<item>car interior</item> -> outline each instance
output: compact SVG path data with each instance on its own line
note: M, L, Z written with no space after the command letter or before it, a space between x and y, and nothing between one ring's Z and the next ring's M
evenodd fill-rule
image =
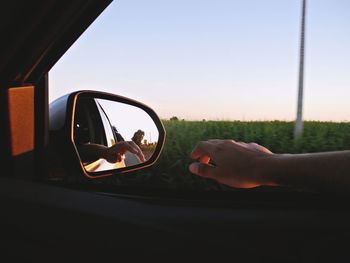
M106 136L104 132L104 127L97 107L98 107L94 99L88 98L80 98L77 102L76 109L74 117L75 124L74 135L74 140L77 144L94 143L103 145L107 146Z
M205 187L211 185L210 191L199 191L197 187L177 189L172 186L183 179L180 172L176 180L154 176L150 163L155 163L158 157L151 158L139 171L130 169L127 177L110 176L94 179L86 177L73 143L68 140L71 130L67 129L72 113L69 109L71 97L62 101L57 116L57 122L49 124L48 81L50 70L70 47L108 6L112 2L108 0L97 1L87 0L61 1L57 0L39 1L6 1L0 12L0 32L4 39L0 49L0 125L2 132L0 139L0 164L3 169L0 178L0 201L1 213L0 226L1 258L21 261L33 259L47 261L93 260L104 261L110 260L129 261L151 260L174 261L205 260L249 262L320 262L346 262L350 256L347 249L350 238L350 223L349 195L341 193L309 191L287 187L259 187L253 190L227 188L216 183L208 184L206 180L189 182ZM97 103L91 98L80 98L77 103L77 110L74 117L74 141L81 143L91 142L108 145ZM161 137L155 156L160 155L165 139ZM55 156L49 151L52 140L56 140ZM175 171L184 164L175 162L169 169ZM56 133L49 134L49 125L58 127ZM68 173L64 167L72 168Z

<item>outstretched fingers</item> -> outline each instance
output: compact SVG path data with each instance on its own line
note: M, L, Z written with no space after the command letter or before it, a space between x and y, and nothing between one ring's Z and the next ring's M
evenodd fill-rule
M193 162L195 163L190 164L189 168L190 172L199 176L205 177L208 178L213 178L215 177L217 172L217 168L209 163L209 162L213 155L214 157L217 149L216 148L216 146L217 142L215 141L200 141L195 147L191 154L191 158L194 160L198 160L198 162Z
M195 147L191 154L191 158L194 160L196 160L204 156L208 156L210 158L215 154L216 150L216 148L215 143L207 141L200 141Z
M120 142L116 143L113 147L115 148L116 153L123 154L127 151L129 151L136 154L137 153L137 149L127 142L125 141Z
M139 157L139 158L141 162L145 162L145 158L143 153L139 146L133 141L129 141L128 143L130 144L133 149L133 151L130 151L135 154Z
M191 164L190 164L189 168L190 172L196 175L201 176L207 178L215 178L217 173L217 169L215 166L208 164L196 162Z

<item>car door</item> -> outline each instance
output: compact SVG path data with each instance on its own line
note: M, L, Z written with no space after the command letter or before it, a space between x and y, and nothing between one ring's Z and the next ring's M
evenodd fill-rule
M1 137L1 163L3 170L0 180L1 230L2 256L25 260L32 258L54 261L65 260L113 260L160 259L164 261L179 260L204 260L257 261L310 262L323 260L332 261L346 261L348 257L347 246L350 237L348 200L347 196L336 196L327 194L307 193L281 188L264 188L253 191L239 190L228 193L181 191L173 191L169 189L111 186L93 182L46 182L44 178L49 169L45 162L48 108L47 97L47 74L50 68L107 5L109 1L73 1L69 4L61 1L40 1L36 4L22 1L11 4L11 9L2 8L7 25L3 32L7 39L7 47L2 50L2 57L10 58L2 66L1 90L2 112L6 113L15 106L18 111L25 111L17 98L10 103L8 96L9 87L26 86L28 82L34 86L34 97L24 97L24 101L35 100L35 106L30 110L35 118L33 133L34 146L30 151L35 156L27 161L11 154L14 132L10 127L10 116L0 114L4 133ZM20 10L20 15L12 18L13 10ZM23 29L26 34L13 34ZM17 89L16 93L22 94L23 89ZM35 14L27 21L28 14ZM13 51L14 56L9 56L9 50ZM20 129L19 134L26 132Z

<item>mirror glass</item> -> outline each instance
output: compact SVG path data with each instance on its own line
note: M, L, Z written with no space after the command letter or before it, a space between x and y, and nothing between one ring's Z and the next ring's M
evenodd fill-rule
M74 123L73 136L75 145L82 163L86 171L90 173L123 168L140 164L150 159L154 153L158 142L159 133L157 127L151 117L142 109L135 106L115 101L97 98L85 97L78 97L76 104L74 115Z

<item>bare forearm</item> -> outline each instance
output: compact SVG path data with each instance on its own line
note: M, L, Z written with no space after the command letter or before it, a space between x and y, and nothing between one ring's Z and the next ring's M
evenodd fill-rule
M79 152L83 161L89 162L90 161L94 161L100 158L103 158L105 154L108 147L104 146L104 145L89 143L90 144L85 144L80 146L79 148Z
M270 184L285 185L335 192L340 191L350 191L350 151L341 151L337 152L331 152L307 154L275 154L267 158L262 159L259 166L260 172L260 176L266 178Z

